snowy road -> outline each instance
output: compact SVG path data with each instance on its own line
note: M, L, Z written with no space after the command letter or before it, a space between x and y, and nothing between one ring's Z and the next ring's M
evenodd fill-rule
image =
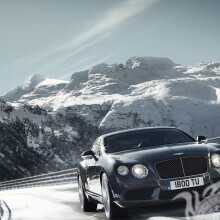
M76 185L69 185L65 186L46 187L27 189L23 189L7 191L0 192L0 200L4 201L7 204L11 211L11 218L8 211L2 216L1 220L81 220L88 219L92 220L99 219L106 219L101 204L99 207L97 212L89 213L84 213L80 210L78 198L77 187ZM167 205L144 208L136 210L129 211L125 219L141 219L156 220L161 219L165 220L170 219L182 219L184 215L184 204L178 204L172 205L167 204Z

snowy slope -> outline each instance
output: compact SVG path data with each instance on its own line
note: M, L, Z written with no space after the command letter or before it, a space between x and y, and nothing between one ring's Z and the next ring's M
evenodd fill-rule
M47 97L55 95L58 92L66 86L68 82L66 81L54 79L47 78L43 76L36 74L37 75L32 75L24 84L7 93L7 94L3 96L3 99L8 102L14 102L14 105L19 104L23 104L27 103L31 100L35 99L39 99L43 97Z
M70 82L65 82L48 79L34 81L33 86L28 86L23 95L15 96L16 90L11 91L2 98L8 101L13 101L12 105L22 104L37 105L50 110L61 112L65 112L66 108L74 108L76 112L84 117L90 122L102 129L111 130L143 126L172 125L183 129L194 135L201 133L211 136L220 135L220 130L219 126L214 126L220 122L218 115L220 96L220 63L201 63L188 67L184 67L166 58L140 57L132 57L124 64L116 64L110 65L102 63L92 67L90 70L79 72L73 74ZM103 111L107 114L103 116ZM98 112L102 112L100 116Z
M0 181L33 175L75 167L81 153L90 147L92 142L98 134L98 129L90 124L74 113L69 114L68 112L64 115L60 113L48 112L38 106L30 106L26 105L14 108L9 105L6 109L0 110L0 171L1 169Z
M33 91L39 83L45 80L46 78L43 76L37 74L32 76L23 84L24 85L19 86L13 90L9 92L4 96L4 100L9 101L19 100L22 96Z
M55 109L62 107L70 106L80 102L85 104L91 100L91 96L95 98L94 102L99 103L103 99L115 100L113 94L120 95L130 94L129 87L143 82L158 79L164 79L177 78L183 75L175 66L176 66L172 61L166 58L143 58L133 57L127 61L126 65L122 66L118 65L99 64L89 69L91 70L74 73L71 80L64 88L54 87L43 88L42 84L46 84L45 82L36 84L34 88L30 92L27 88L25 93L19 97L13 95L16 93L16 89L6 94L3 98L6 101L11 101L21 103L37 104L41 106L48 107L52 104ZM44 91L47 94L42 94L40 91Z
M174 126L187 132L193 136L202 135L209 137L220 136L220 119L219 115L220 103L220 62L210 63L200 63L193 66L186 67L176 64L167 58L139 57L132 57L124 64L115 64L111 65L103 63L95 65L91 69L74 73L69 82L55 79L49 79L39 75L32 76L24 84L9 92L0 99L0 149L1 153L0 167L7 167L8 173L12 172L9 178L6 173L3 179L11 178L16 172L20 176L31 175L50 170L64 169L75 165L81 152L89 148L96 137L106 132L129 128L148 126ZM29 154L32 161L40 167L30 163L24 164L22 160ZM10 166L19 167L19 170L12 170Z

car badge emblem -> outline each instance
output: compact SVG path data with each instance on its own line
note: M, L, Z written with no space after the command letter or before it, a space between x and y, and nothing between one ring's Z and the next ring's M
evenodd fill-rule
M176 156L182 155L185 153L176 153L172 155L178 155Z

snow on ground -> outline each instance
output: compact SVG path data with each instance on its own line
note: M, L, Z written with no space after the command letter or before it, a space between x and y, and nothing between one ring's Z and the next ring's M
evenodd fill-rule
M97 212L87 213L83 213L79 206L79 202L77 188L76 184L69 184L71 185L66 185L46 187L33 188L12 190L8 191L0 191L0 200L3 200L9 207L11 209L12 215L10 220L78 220L82 220L86 219L90 220L101 219L106 219L105 216L102 205L99 205ZM124 219L130 219L165 220L169 220L186 219L184 216L184 204L166 204L162 206L153 206L134 210L130 210ZM197 220L203 220L218 219L220 216L218 213L213 215L201 216L197 216L192 219Z
M48 187L43 187L26 189L12 190L8 191L0 192L0 199L5 201L10 208L12 213L12 217L11 220L61 220L61 219L65 220L96 219L95 216L99 214L103 220L104 216L104 213L96 213L84 214L80 209L79 205L77 189L76 185L68 185L64 186Z
M83 219L84 216L83 213L79 213L74 210L74 204L77 211L78 207L78 198L76 192L76 187L75 189L71 186L65 187L60 188L60 187L53 188L53 187L27 189L21 190L14 190L2 192L0 194L0 198L5 201L10 208L12 213L12 220L47 220L51 219L55 220L62 219L68 220L77 219Z

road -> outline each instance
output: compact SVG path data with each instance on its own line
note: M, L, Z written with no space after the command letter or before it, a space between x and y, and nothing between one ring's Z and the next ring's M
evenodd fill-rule
M99 204L97 212L87 213L82 212L79 205L78 194L76 185L66 185L64 186L44 187L24 189L20 189L0 192L0 200L4 201L11 211L11 217L7 211L1 218L1 220L87 220L106 219L104 214L103 207ZM184 204L166 204L168 205L150 207L134 210L130 210L124 219L140 219L157 220L161 219L165 220L172 219L172 220L179 219L184 219ZM220 219L219 215L212 219ZM210 218L204 218L209 220Z

